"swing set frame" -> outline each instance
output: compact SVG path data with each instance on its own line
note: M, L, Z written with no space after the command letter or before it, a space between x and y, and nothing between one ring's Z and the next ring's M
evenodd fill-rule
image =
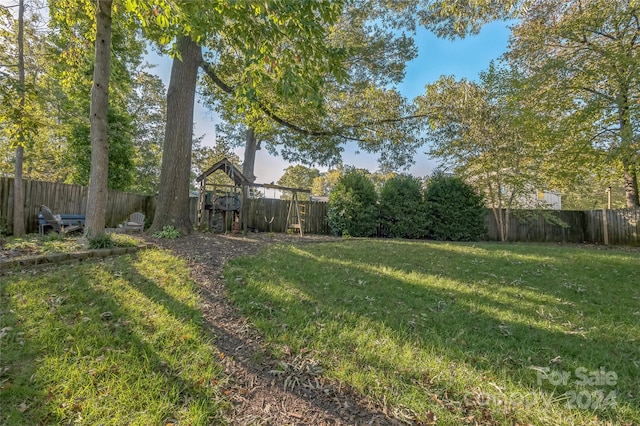
M311 193L309 189L287 187L273 184L262 184L249 182L239 169L228 159L224 158L199 175L196 180L199 185L197 224L199 228L205 223L209 224L214 212L223 211L224 225L226 231L226 211L215 208L218 189L227 189L224 196L228 197L231 194L239 194L240 200L240 206L233 210L235 224L238 220L242 230L245 234L248 229L248 210L249 188L257 188L272 189L282 191L288 191L292 193L286 223L286 229L297 229L302 237L304 233L304 225L303 220L304 210L300 207L298 193ZM207 182L207 178L217 171L223 171L232 181L234 185L223 185ZM265 213L264 220L270 225L274 222L275 214L269 221ZM211 204L206 204L207 193L211 193L213 197L209 200ZM208 212L210 217L206 218Z

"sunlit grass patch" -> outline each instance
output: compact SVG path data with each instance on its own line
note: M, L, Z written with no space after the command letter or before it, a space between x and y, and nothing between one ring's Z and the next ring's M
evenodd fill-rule
M162 251L148 250L133 256L120 256L106 261L61 267L53 271L19 274L0 278L2 367L0 371L0 424L161 424L172 419L182 424L205 425L223 422L222 413L226 405L221 389L224 379L218 360L219 354L202 328L203 320L198 308L200 300L184 262Z
M55 253L66 253L83 249L78 236L60 236L56 233L43 236L36 234L30 234L20 237L9 237L2 248L7 251L13 252L12 255L31 255Z
M322 359L325 375L348 384L390 409L428 423L436 418L444 424L597 424L601 421L640 424L640 278L640 252L616 250L598 250L546 245L502 244L456 244L397 241L349 240L336 243L310 245L299 248L283 246L257 257L235 260L226 271L232 298L265 334L275 356L312 352ZM597 379L600 372L611 377L609 381Z
M77 233L66 235L60 235L53 232L45 235L33 234L29 234L19 237L8 237L1 248L8 258L23 256L32 256L57 253L70 253L88 249L90 244L82 235ZM137 238L124 234L108 234L107 237L114 247L135 247L139 242Z

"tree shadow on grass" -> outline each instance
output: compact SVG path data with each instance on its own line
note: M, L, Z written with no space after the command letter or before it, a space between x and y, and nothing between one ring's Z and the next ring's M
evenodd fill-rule
M549 400L568 391L576 391L576 368L583 367L591 371L603 367L618 374L616 387L619 408L596 412L599 417L617 420L629 416L637 422L639 415L636 361L640 359L638 348L638 326L630 315L629 308L600 312L591 305L599 296L586 296L572 287L559 287L545 281L553 270L540 272L534 279L535 285L510 285L504 283L541 268L541 257L518 254L508 269L501 271L502 258L493 259L490 248L477 254L448 249L447 245L410 247L423 255L424 263L417 263L401 249L405 243L387 242L378 253L369 244L363 254L360 242L347 243L335 254L335 245L288 249L287 256L270 253L269 261L245 263L237 260L231 270L232 295L254 322L261 323L277 344L286 344L285 334L299 346L314 345L326 355L329 362L349 357L354 376L368 369L375 373L361 379L361 386L375 389L372 378L393 375L404 369L402 381L412 389L422 388L415 397L429 401L446 395L452 405L468 400L468 390L460 389L455 375L407 365L389 355L377 354L374 339L388 339L399 352L408 347L415 349L415 354L406 358L412 362L430 364L429 358L441 357L440 367L452 362L459 371L484 382L492 381L513 392L539 392ZM557 386L530 367L550 368L571 374L569 384ZM459 404L447 410L458 410L459 419L482 412L483 406L469 408ZM562 416L577 415L587 418L588 414L563 410L561 401L552 405ZM409 386L424 381L425 375L431 377L426 386ZM509 413L503 413L503 421L514 420ZM542 262L551 264L556 258L547 256ZM531 422L523 409L517 415ZM504 246L496 245L495 251L505 251ZM431 405L425 402L423 417ZM441 267L427 266L442 261ZM361 347L367 355L358 357Z
M464 284L461 288L476 297L480 295L479 290L484 290L484 298L493 299L493 304L506 305L498 299L506 297L507 305L500 308L523 312L528 318L534 314L546 316L538 311L542 303L555 309L576 311L588 314L581 320L589 322L589 315L595 315L599 326L603 321L625 326L630 329L638 328L638 322L624 310L634 311L640 297L640 287L632 284L637 281L637 269L640 265L640 255L632 253L620 253L549 245L503 244L481 243L418 243L403 241L387 241L384 250L373 246L369 248L369 253L357 267L369 270L376 274L389 275L395 271L401 271L406 277L418 273L420 277L445 278ZM424 257L405 256L402 249L423 250ZM356 252L361 249L356 245L344 249ZM611 299L615 299L617 310L608 305ZM356 253L348 257L352 267ZM522 309L524 303L529 307L526 311ZM606 313L597 311L607 309ZM383 240L376 244L385 244Z
M112 423L148 422L158 424L189 415L203 424L222 419L225 402L214 394L221 393L223 380L220 367L207 370L201 380L176 359L175 339L164 340L156 332L158 327L152 324L152 318L182 325L197 320L202 314L171 297L155 283L137 274L127 255L102 264L90 263L47 272L37 277L15 275L13 279L31 281L31 285L41 286L44 293L34 288L32 294L49 294L51 307L37 316L29 316L29 311L17 301L16 296L31 297L28 289L3 285L8 309L15 311L20 323L19 328L30 338L24 339L25 353L31 363L28 369L14 372L21 377L30 377L28 394L11 395L11 389L6 390L7 404L16 403L16 396L27 401L26 409L13 406L7 415L24 424L55 424L82 421L96 424L105 422ZM211 349L197 336L185 336L185 341L179 343L195 352L210 353ZM128 305L123 298L141 290L146 296L139 298L140 306ZM149 307L146 318L137 309ZM185 354L189 359L206 360L189 354ZM127 276L114 279L123 270Z
M234 408L227 415L233 424L317 424L375 424L379 425L394 424L386 415L348 393L340 394L329 386L320 386L318 382L313 381L317 376L299 370L292 364L286 374L274 374L274 369L280 368L276 360L269 359L260 344L250 335L236 329L237 323L227 321L235 314L226 310L227 318L222 318L220 310L217 317L211 317L199 309L189 306L178 300L165 290L163 285L137 272L128 272L132 275L130 281L137 283L135 289L145 294L146 298L165 308L173 317L182 321L196 321L199 325L207 327L214 337L213 343L220 352L219 362L225 365L227 372L233 374L225 384L224 391ZM201 286L200 290L204 303L216 303L217 295L213 294L207 286ZM319 386L308 386L312 381Z
M332 381L324 380L320 372L309 371L306 359L290 360L286 365L283 359L270 357L264 350L261 338L247 323L228 302L223 282L219 277L225 259L240 254L253 254L265 244L250 239L221 236L197 235L168 245L174 252L189 260L192 273L199 283L204 302L201 307L207 324L214 336L214 343L224 356L221 362L225 364L227 374L231 376L225 392L233 403L232 424L274 424L355 425L359 424L388 425L399 424L371 402L365 400L344 386L334 386ZM244 242L238 247L234 244L226 244L235 241ZM290 237L297 242L300 237Z
M227 370L232 376L230 387L235 408L234 415L237 424L265 424L364 425L400 425L379 407L350 390L348 386L340 387L322 377L321 373L309 370L305 359L291 360L292 356L276 357L266 351L261 338L228 303L225 296L206 286L201 289L203 297L207 302L216 305L213 309L208 309L207 325L216 337L215 344L227 357Z

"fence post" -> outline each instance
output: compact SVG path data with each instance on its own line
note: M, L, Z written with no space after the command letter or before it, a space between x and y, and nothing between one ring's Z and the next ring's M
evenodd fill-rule
M602 212L603 216L602 220L603 232L604 243L605 245L609 245L608 227L607 216L607 210L603 208Z

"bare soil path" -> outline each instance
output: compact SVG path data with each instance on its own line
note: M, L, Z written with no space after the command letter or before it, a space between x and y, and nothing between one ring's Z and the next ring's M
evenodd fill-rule
M260 335L232 305L227 297L222 271L227 261L235 257L256 254L276 243L307 244L335 240L331 237L254 234L246 236L196 233L174 240L161 240L150 237L144 238L160 247L168 249L187 260L194 280L199 284L204 301L202 309L208 325L215 337L215 343L221 352L226 371L231 378L227 391L233 404L229 419L229 424L238 425L397 425L408 423L392 417L386 409L367 401L346 387L323 378L302 356L292 356L287 359L272 359L265 351ZM284 363L287 367L285 374L273 374L279 363Z

